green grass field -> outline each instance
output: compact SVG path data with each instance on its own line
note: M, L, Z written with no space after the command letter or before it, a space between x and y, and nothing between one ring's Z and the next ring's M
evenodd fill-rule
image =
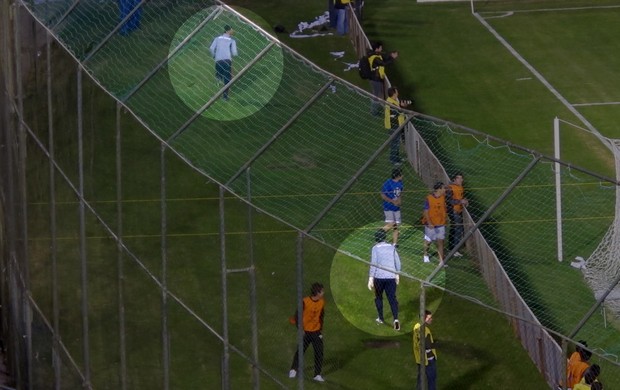
M217 187L172 154L166 154L166 251L161 250L160 143L127 114L122 114L123 227L124 244L122 292L125 296L127 361L130 388L160 388L162 381L162 296L155 279L167 282L167 305L172 389L219 388L222 345L214 332L221 333L223 308ZM555 115L576 123L577 119L514 59L470 13L467 3L429 4L392 0L381 3L367 2L365 28L371 39L383 39L387 49L399 49L401 56L388 74L407 96L415 96L417 111L456 122L549 154L552 120ZM366 265L334 251L335 247L365 259L372 243L365 237L381 216L376 191L386 172L383 153L311 234L329 245L306 239L304 246L304 287L318 279L327 285L326 354L325 374L328 388L410 388L415 379L409 329L418 311L418 281L405 279L398 291L405 328L399 335L388 328L376 330L372 298L365 286ZM296 227L305 228L345 182L384 140L384 134L358 131L378 125L369 113L358 110L368 100L349 92L325 96L296 123L271 153L258 159L251 174L253 203ZM609 53L615 52L618 10L524 13L487 20L572 103L615 102L618 82ZM546 384L513 335L505 316L436 288L429 296L436 313L433 331L440 343L440 388L457 389L544 388ZM253 251L256 261L259 356L262 388L295 387L286 375L295 347L295 330L286 320L295 311L295 231L288 225L254 211ZM276 99L245 121L219 122L215 116L201 117L173 144L182 155L217 180L225 181L324 83L326 78L286 55L281 83L295 91L284 104ZM87 242L91 362L95 388L119 388L118 264L115 243L91 213L87 213ZM87 196L107 225L116 230L114 101L87 81L85 92ZM57 177L57 198L65 203L58 206L60 335L81 367L80 296L77 208L71 189ZM594 299L587 299L566 310L566 296L558 294L567 284L582 296L590 293L578 274L566 266L558 268L555 260L541 262L524 260L512 269L540 306L534 308L550 328L566 333ZM32 293L48 318L52 317L48 192L49 180L43 156L35 145L29 145L29 226ZM155 132L167 139L197 107L180 105L164 70L128 101L131 109L148 118ZM74 70L66 56L56 53L54 70L59 89L56 140L58 165L75 181L77 161L75 149ZM251 357L249 278L245 272L227 276L230 343L242 353ZM506 206L485 231L494 237L501 257L522 259L532 234L550 240L538 230L524 235L523 225L501 223L539 218L522 212L517 201ZM291 32L299 20L310 20L323 11L324 3L308 2L290 7L279 1L232 1L247 16L257 15L266 28L281 23ZM304 40L278 37L326 70L366 88L355 72L342 72L343 64L330 58L328 51L347 50L345 61L356 62L347 39L334 36ZM233 198L226 199L226 258L229 269L249 266L248 206ZM571 256L593 250L612 217L608 196L582 189L573 204L575 216L596 196L595 223L569 245ZM563 158L607 175L613 173L610 155L589 136L574 130L563 138ZM154 62L153 58L114 78L132 59L122 57L112 66L105 60L115 56L113 44L92 60L92 70L121 97ZM439 284L489 305L494 305L472 258L447 269ZM442 133L438 142L445 146L445 159L457 167L479 167L501 156L465 140L466 151L448 147L456 138ZM465 173L480 211L490 204L509 178L490 177L481 169ZM619 113L616 105L578 107L604 135L613 136ZM408 168L406 217L415 225L425 188ZM409 227L410 243L402 246L408 274L421 279L429 270L418 266L419 246L415 226ZM231 352L231 388L251 388L250 362ZM476 5L485 12L558 6L559 2L491 2ZM42 343L36 343L41 386L50 381L50 344L41 325ZM160 55L171 50L167 38L178 31L166 25L144 36ZM614 327L600 331L606 350L619 343ZM35 133L45 140L47 118L41 114L35 121ZM244 194L246 174L230 183L231 189ZM69 368L62 379L68 388L78 382ZM536 251L552 259L553 249L537 243ZM548 184L544 176L527 184L533 187ZM175 20L182 21L183 10L168 10ZM334 119L337 127L347 131L325 133ZM541 215L553 214L547 204L540 204ZM516 200L529 201L527 186ZM189 61L193 49L178 56ZM574 37L566 33L566 24L574 28ZM499 169L517 159L496 163ZM324 388L309 382L305 388ZM575 7L589 2L568 2ZM28 101L36 108L37 96Z

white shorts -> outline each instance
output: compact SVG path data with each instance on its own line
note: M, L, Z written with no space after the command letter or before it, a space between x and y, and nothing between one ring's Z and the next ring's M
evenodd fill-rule
M398 225L402 224L401 223L401 214L400 210L398 211L385 211L384 209L385 221L387 223L395 223Z
M432 242L437 240L441 240L445 239L445 226L437 226L431 229L426 226L425 227L425 235L424 240L428 242Z

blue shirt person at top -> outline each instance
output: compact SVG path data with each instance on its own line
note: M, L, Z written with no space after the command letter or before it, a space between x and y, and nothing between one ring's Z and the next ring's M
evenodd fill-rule
M383 229L386 233L391 229L393 229L392 243L398 248L399 226L401 223L401 197L403 190L403 175L400 168L396 168L392 170L391 178L385 181L382 187L381 193L381 197L383 200L383 205L385 220L385 224Z
M235 39L232 36L234 32L231 26L227 25L224 28L224 34L215 38L210 47L210 51L215 60L215 68L216 78L225 85L229 83L232 77L232 57L238 55L237 47ZM228 100L228 95L229 89L227 88L223 94L223 99Z

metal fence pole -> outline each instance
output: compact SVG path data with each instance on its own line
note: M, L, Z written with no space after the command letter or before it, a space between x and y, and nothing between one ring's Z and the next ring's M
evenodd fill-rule
M83 72L82 68L78 66L77 73L77 110L78 124L78 179L79 183L78 187L79 201L79 254L81 266L81 275L82 301L81 305L82 315L82 338L84 373L84 388L91 388L90 356L89 335L88 306L88 269L87 260L86 237L85 199L84 186L83 125L83 88L82 84Z
M24 365L25 369L24 378L26 382L24 388L31 388L32 384L32 334L30 305L27 296L29 285L28 249L26 181L26 132L23 121L24 117L23 102L24 93L23 89L21 35L21 21L20 4L15 4L14 11L14 31L16 91L18 116L17 151L16 169L17 175L17 189L20 219L18 220L19 239L23 245L16 249L16 260L20 274L22 294L20 298L22 329L25 345ZM14 207L13 203L10 207Z
M58 289L57 249L56 206L56 189L55 182L56 178L54 164L55 159L53 101L52 66L51 57L52 53L51 48L52 37L48 32L46 35L46 63L48 122L49 175L50 205L50 231L51 235L50 250L52 273L52 295L53 325L53 338L52 359L54 371L54 390L61 390L61 369L62 363L60 355L60 305Z
M222 370L222 389L227 390L230 388L230 383L229 379L230 373L229 361L230 359L229 342L228 319L228 306L227 283L227 270L226 251L225 228L225 215L224 204L225 190L224 186L219 186L219 214L220 222L219 226L220 244L221 275L222 289L222 321L223 325L222 334L223 343Z
M246 171L246 175L248 206L248 244L250 268L249 276L250 280L250 315L252 342L252 358L253 362L252 371L252 381L254 390L260 389L260 375L258 368L259 364L258 345L258 329L257 312L258 308L257 299L256 268L255 269L254 246L253 223L253 208L251 204L252 200L251 185L251 169L249 166Z
M122 147L121 104L117 102L116 107L116 168L116 201L117 223L117 277L118 299L119 331L120 378L121 390L127 390L127 367L126 344L125 312L124 297L124 281L125 277L124 273L123 248L123 210L122 179L123 175L122 168Z
M303 232L299 232L297 240L296 251L297 275L297 344L298 364L297 377L298 389L304 390L304 364L303 341L304 337L303 320L303 242L304 234Z
M165 161L166 143L161 143L160 165L161 165L160 177L161 191L161 215L160 219L161 225L161 264L162 268L161 281L161 300L162 350L163 372L163 389L166 390L169 388L169 367L170 363L169 346L168 321L168 306L167 302L168 298L167 281L167 220L166 197L166 165Z

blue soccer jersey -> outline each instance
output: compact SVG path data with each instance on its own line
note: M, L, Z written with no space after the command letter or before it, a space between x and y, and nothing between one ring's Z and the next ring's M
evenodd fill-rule
M402 180L398 181L394 181L393 179L388 179L383 185L382 189L382 193L386 196L391 199L395 199L400 198L401 194L403 190L403 184ZM399 211L401 206L397 206L384 200L383 205L385 211Z

